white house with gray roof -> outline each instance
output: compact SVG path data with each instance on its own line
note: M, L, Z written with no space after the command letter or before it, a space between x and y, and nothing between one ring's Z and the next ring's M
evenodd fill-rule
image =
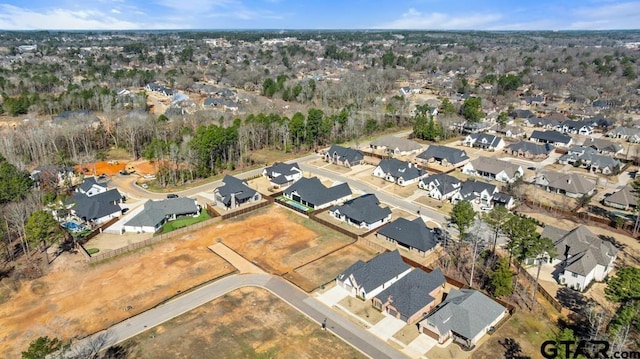
M70 210L73 214L84 221L94 224L100 224L108 221L113 218L119 217L122 213L120 204L124 202L124 196L116 189L109 189L96 181L92 176L84 180L82 184L78 186L68 201L71 205Z
M637 207L638 196L634 189L632 185L628 184L623 187L610 195L604 198L604 204L611 207L624 210L630 210Z
M465 174L484 178L501 182L511 183L524 174L524 171L520 165L490 157L478 157L477 159L473 160L462 167L461 171Z
M596 150L601 154L609 156L614 156L623 153L624 147L619 143L615 142L602 138L588 138L583 144L583 146L588 147L594 148Z
M475 148L479 148L490 151L495 151L504 148L505 144L504 140L500 137L494 135L482 133L473 133L466 136L464 140L462 141L462 145Z
M149 200L144 204L143 210L136 215L124 224L123 229L125 232L140 233L154 233L160 229L166 222L171 221L183 216L196 216L200 215L200 208L195 200L190 198L183 197L161 200L157 201Z
M333 217L350 225L360 228L364 228L368 230L374 229L390 221L392 213L390 207L381 207L378 198L373 194L365 194L365 195L346 201L343 205L335 206L329 210L329 214Z
M436 310L425 319L419 323L419 331L437 340L441 345L450 339L468 347L474 347L479 340L504 318L508 315L507 309L479 291L468 289L452 289Z
M370 144L370 147L375 150L385 150L387 153L398 156L404 156L416 153L417 154L422 150L423 146L417 142L400 137L391 135L387 136L384 136L372 141Z
M352 195L352 191L347 183L337 184L331 187L325 187L317 177L307 178L303 177L292 185L287 188L283 193L285 197L315 210L324 208L341 203L349 199Z
M378 177L397 184L401 186L407 186L418 182L419 180L427 175L426 171L416 167L412 162L403 161L393 158L390 159L384 159L380 161L378 166L373 170L373 176Z
M571 172L572 173L564 173L553 171L544 171L535 178L535 184L541 186L550 192L560 193L572 198L577 198L585 195L590 196L594 193L596 186L595 181L588 179L583 175Z
M428 192L429 197L439 200L445 200L450 198L458 192L461 186L461 180L447 174L434 174L419 180L418 187Z
M640 143L640 128L630 127L616 127L605 134L611 138L615 138L622 139L626 140L631 143Z
M364 300L369 300L377 295L394 283L411 272L412 268L403 261L398 251L397 250L389 252L385 252L366 262L359 260L348 268L336 278L336 284L346 290L352 296L360 298Z
M275 187L285 187L293 183L302 178L303 173L298 164L296 163L290 163L276 162L271 166L264 168L262 175L270 179L270 184Z
M552 240L556 249L556 256L551 262L559 271L558 279L559 283L580 291L584 291L592 281L604 281L613 268L618 251L616 247L611 242L601 239L585 226L581 225L568 232L561 229L549 226L545 227L541 235Z
M567 164L587 169L589 172L596 173L601 173L605 175L615 174L622 169L623 165L620 161L613 158L612 157L599 154L597 150L591 147L583 146L574 146L564 155L558 159L558 163L563 164Z
M222 181L223 185L215 189L214 192L217 206L227 209L233 209L247 203L256 202L260 201L263 197L260 193L248 186L248 182L229 175L225 175Z
M568 135L557 131L539 131L535 130L530 137L530 140L536 142L549 144L558 147L567 147L572 146L573 142L572 138Z
M466 200L470 202L476 211L490 209L493 205L493 197L495 193L498 193L498 189L495 185L480 181L471 180L467 180L460 189L451 199L451 201L454 205L460 201Z
M350 167L361 164L362 160L364 159L364 155L358 150L337 145L333 144L324 154L324 160L330 163L346 167Z

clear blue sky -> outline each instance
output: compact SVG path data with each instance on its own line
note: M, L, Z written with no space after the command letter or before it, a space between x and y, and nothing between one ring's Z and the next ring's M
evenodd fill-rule
M0 29L11 30L55 29L379 29L383 28L402 29L439 29L452 30L463 29L486 30L565 30L640 29L640 1L596 0L474 0L231 0L0 0Z

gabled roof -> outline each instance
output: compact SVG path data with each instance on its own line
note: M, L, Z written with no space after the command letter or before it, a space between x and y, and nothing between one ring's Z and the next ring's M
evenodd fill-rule
M546 143L544 144L539 144L531 142L525 141L519 141L521 142L514 143L507 146L507 149L518 152L529 153L532 155L536 156L544 154L548 155L550 153L555 149L551 144Z
M95 220L112 214L121 211L120 207L116 202L120 201L123 197L117 189L112 189L105 192L99 193L90 197L80 192L74 192L72 196L72 201L75 203L73 209L78 217L88 220Z
M534 130L530 138L533 139L537 139L548 142L569 144L571 140L570 136L553 130L549 131L542 131Z
M424 252L429 251L437 245L437 240L432 230L428 228L421 218L417 218L412 221L410 221L404 218L398 218L381 229L378 233L394 240L397 242Z
M102 185L98 184L95 178L93 177L86 177L88 178L84 178L83 182L80 184L79 188L84 192L86 192L91 189L94 185L97 186L103 187Z
M494 135L482 133L473 133L475 134L470 134L469 137L474 140L476 144L486 144L487 146L494 147L498 145L502 140L503 139L499 137Z
M622 188L607 197L605 197L605 201L608 202L618 204L625 206L637 206L637 201L638 195L629 183Z
M290 176L301 172L300 167L297 163L292 163L276 162L269 167L265 168L269 177L274 173L278 173L283 176Z
M436 311L425 319L429 323L433 324L438 330L440 334L444 334L450 331L469 339L474 338L483 331L506 311L506 308L491 299L479 291L468 289L452 289L448 294L446 298Z
M492 198L492 202L499 205L506 205L510 203L513 199L513 197L509 195L504 193L499 192L494 194Z
M447 174L442 173L440 174L434 174L424 178L420 181L427 185L433 183L439 191L443 195L451 192L460 186L461 182L460 180L454 177Z
M545 117L546 119L553 120L557 121L561 123L568 120L570 119L566 116L560 113L556 112L546 115Z
M560 189L570 193L585 194L591 191L595 188L595 182L587 179L582 175L575 173L564 173L552 171L545 171L540 174L545 177L549 182L548 187Z
M476 171L488 173L494 175L496 175L503 171L506 173L509 178L513 178L516 174L516 173L520 173L519 170L522 170L520 165L513 164L509 162L500 160L492 157L478 157L478 158L470 162L474 170Z
M619 143L615 142L602 138L588 138L582 145L593 148L601 152L609 152L616 153L623 150L623 146Z
M452 164L459 163L469 159L465 151L458 149L444 146L434 145L430 145L426 150L416 157L424 160L428 160L432 159L441 160L443 159Z
M519 110L515 110L508 115L514 118L529 118L534 117L537 115L534 113L530 111L532 110L517 109Z
M462 186L459 192L463 199L469 201L478 197L481 192L486 190L490 195L498 191L495 185L479 181L471 180L467 180Z
M527 122L532 126L536 126L540 127L549 126L556 127L554 126L560 125L559 124L558 120L535 117L531 117L527 119Z
M392 157L391 159L384 159L379 162L379 166L385 174L389 174L396 178L401 178L406 181L411 180L418 178L423 175L424 175L424 171L411 164L410 162L401 161Z
M381 254L367 262L359 260L338 276L339 280L343 281L352 275L355 279L356 283L367 292L379 287L383 284L411 268L411 267L404 262L397 249L391 252L386 252Z
M565 260L565 254L569 254L565 269L572 272L585 276L593 270L597 264L607 267L610 263L611 259L616 256L618 251L612 243L603 240L594 234L585 225L580 225L569 232L554 242L556 250L556 259Z
M415 314L436 299L429 294L438 287L442 287L446 282L445 278L440 268L438 268L429 273L421 269L416 268L393 284L376 296L384 303L389 299L393 306L404 316L409 317Z
M303 177L283 192L289 196L295 192L306 202L319 206L347 196L351 195L352 191L347 183L343 183L332 187L325 187L317 177L307 178Z
M248 186L246 182L235 177L226 174L222 181L224 185L215 189L222 198L222 202L226 205L230 205L231 201L231 195L234 195L235 198L241 201L247 200L255 195L257 191Z
M422 147L419 143L400 137L390 135L388 136L381 137L371 142L371 146L382 146L386 147L390 149L397 149L402 152L406 152L415 151L421 149Z
M194 199L183 197L178 198L166 199L157 201L149 200L144 204L144 209L125 224L127 226L149 226L154 227L163 221L168 216L176 215L176 216L196 213L198 212L198 208Z
M573 130L578 131L584 127L588 127L592 128L592 123L591 123L587 121L573 120L567 120L562 123L562 127L566 127L570 130Z
M327 152L330 156L334 157L334 153L341 161L348 161L349 163L353 163L362 160L364 157L361 152L351 148L348 148L333 144Z
M374 194L366 194L351 200L350 200L339 206L334 206L330 211L336 211L357 222L370 224L381 220L387 217L392 213L389 207L380 207L380 202Z
M606 133L608 136L612 136L619 137L617 136L627 137L636 135L640 135L640 130L639 128L631 127L617 127Z

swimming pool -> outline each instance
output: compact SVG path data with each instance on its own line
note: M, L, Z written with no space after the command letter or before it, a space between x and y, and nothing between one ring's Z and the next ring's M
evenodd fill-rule
M297 202L286 198L287 197L282 196L278 198L278 199L290 205L303 211L308 212L312 210L311 208L303 205Z
M84 229L84 225L76 223L76 222L69 221L67 222L63 222L62 221L61 226L69 230L74 231L79 231Z

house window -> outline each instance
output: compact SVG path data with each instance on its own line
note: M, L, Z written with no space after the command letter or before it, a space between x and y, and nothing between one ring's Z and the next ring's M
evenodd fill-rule
M578 274L576 273L572 273L572 277L577 278L578 276Z

